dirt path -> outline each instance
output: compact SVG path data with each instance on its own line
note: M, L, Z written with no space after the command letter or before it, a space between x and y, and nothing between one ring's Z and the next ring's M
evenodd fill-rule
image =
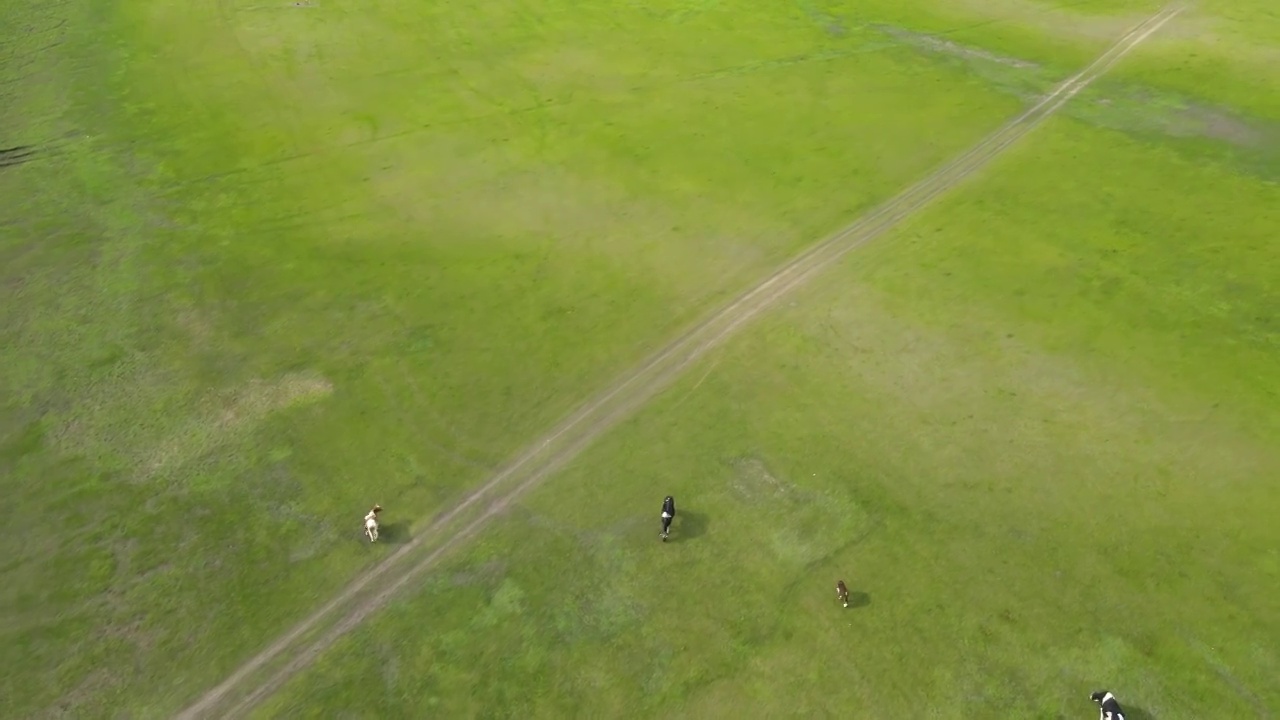
M184 720L205 717L242 717L310 664L344 634L386 605L397 592L423 574L444 554L469 539L525 492L572 460L589 445L676 380L688 368L749 321L852 250L884 233L969 177L1060 109L1063 105L1182 11L1182 6L1170 5L1132 29L1086 68L1062 83L1038 102L979 143L833 237L819 243L639 365L563 421L452 510L440 516L374 568L354 580L343 592L261 651L177 716Z

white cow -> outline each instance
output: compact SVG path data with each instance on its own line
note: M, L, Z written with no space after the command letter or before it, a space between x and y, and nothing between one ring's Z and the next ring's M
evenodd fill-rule
M380 513L382 509L380 505L374 505L370 512L365 517L365 533L371 543L376 541L378 537L379 526L377 518L378 513Z

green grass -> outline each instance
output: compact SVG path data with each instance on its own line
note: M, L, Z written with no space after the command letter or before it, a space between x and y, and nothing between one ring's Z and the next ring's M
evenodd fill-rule
M1068 120L1053 123L978 182L844 266L699 369L510 515L484 541L342 644L261 712L262 716L409 715L423 706L442 716L836 715L851 712L880 717L1085 717L1088 692L1106 685L1151 717L1249 717L1280 706L1272 681L1280 665L1274 597L1277 497L1271 480L1280 470L1275 409L1277 336L1260 333L1243 311L1267 308L1278 259L1264 250L1272 228L1243 211L1280 204L1276 190ZM683 502L674 543L657 543L653 502L669 491ZM1105 187L1066 184L1046 193L1048 167L1083 178L1096 174L1130 190L1104 205ZM1208 255L1221 245L1207 229L1232 239L1236 278ZM840 610L830 588L841 577L860 595L857 609ZM1091 229L1079 208L1085 198L1102 214Z
M0 0L0 147L36 146L35 160L1 170L0 239L0 496L23 527L0 541L0 693L13 716L167 716L386 554L360 543L355 523L367 503L381 501L403 531L445 508L633 360L799 251L966 147L1088 60L1155 3L806 3L454 4L75 2L55 6ZM1154 43L964 191L848 263L702 367L529 499L402 601L337 647L265 709L307 715L568 715L800 713L987 715L1004 699L1026 716L1077 716L1086 692L1108 684L1156 717L1243 716L1277 708L1274 604L1277 443L1275 122L1274 22L1266 4L1207 2L1171 38ZM651 505L672 490L683 504L675 544L657 545ZM839 614L830 595L839 575L870 603Z

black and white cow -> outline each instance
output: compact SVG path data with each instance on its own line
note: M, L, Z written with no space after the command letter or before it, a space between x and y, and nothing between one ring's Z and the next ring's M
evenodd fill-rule
M1127 720L1120 705L1110 691L1099 691L1092 693L1091 698L1094 702L1100 706L1100 720Z
M671 524L676 514L676 510L674 500L672 496L666 496L663 500L661 517L662 523L662 529L660 535L661 539L665 542L669 535Z

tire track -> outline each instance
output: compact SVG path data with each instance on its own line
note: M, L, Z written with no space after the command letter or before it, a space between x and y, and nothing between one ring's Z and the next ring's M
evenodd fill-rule
M1058 111L1061 107L1186 8L1173 3L1136 26L1081 71L1059 84L1036 104L957 157L874 210L843 231L800 254L769 277L653 355L565 419L454 508L433 520L410 541L350 584L341 593L257 654L176 717L183 719L243 716L300 672L345 634L384 606L404 587L434 565L439 558L470 538L529 489L573 460L580 452L668 386L689 367L747 323L851 251L858 248L926 207L930 202L967 179ZM366 594L377 579L394 579ZM475 514L484 498L491 497L489 505Z

